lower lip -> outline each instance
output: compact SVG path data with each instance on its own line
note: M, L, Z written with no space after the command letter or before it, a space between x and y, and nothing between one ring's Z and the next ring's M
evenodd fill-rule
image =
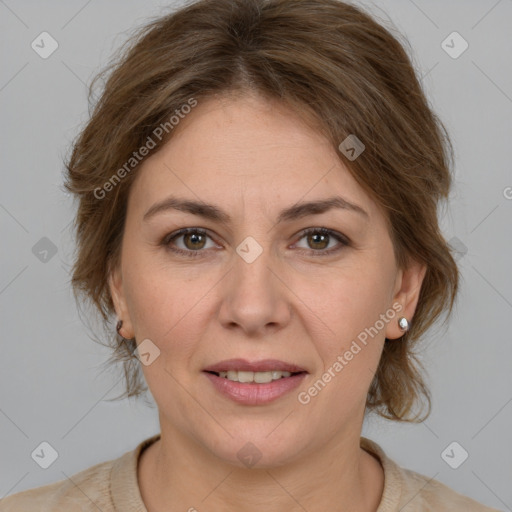
M207 377L218 391L229 398L238 403L248 405L257 405L269 403L283 396L298 387L308 373L302 373L293 375L275 380L269 383L244 383L232 381L226 378L218 376L212 373L204 372Z

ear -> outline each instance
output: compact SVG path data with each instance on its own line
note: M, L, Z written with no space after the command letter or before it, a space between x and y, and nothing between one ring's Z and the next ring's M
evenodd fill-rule
M129 339L134 337L134 332L132 322L130 317L124 292L121 271L119 265L116 265L109 273L108 282L111 295L118 320L122 320L123 323L119 333L124 337Z
M424 263L421 263L414 260L410 260L406 269L399 269L397 275L395 282L395 290L392 305L396 306L398 303L402 308L397 313L396 317L387 325L386 332L386 338L391 339L397 339L405 333L398 327L398 318L403 316L412 324L413 318L415 312L424 278L426 273L427 267Z

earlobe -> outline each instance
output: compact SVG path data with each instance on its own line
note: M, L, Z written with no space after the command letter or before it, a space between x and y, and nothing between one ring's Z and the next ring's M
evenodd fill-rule
M397 314L394 320L388 324L386 331L386 338L391 339L396 339L402 337L404 332L410 328L414 321L413 317L416 309L427 268L426 264L415 261L411 261L406 269L400 269L397 278L397 283L393 300L392 305ZM403 330L403 328L407 322L408 328ZM402 320L400 323L401 318L405 318L406 322Z

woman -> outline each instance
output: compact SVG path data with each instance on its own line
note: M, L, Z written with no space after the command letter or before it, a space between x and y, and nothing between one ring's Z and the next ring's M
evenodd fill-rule
M115 336L113 360L125 364L128 397L143 392L141 372L158 406L161 431L118 459L95 465L66 480L10 496L0 502L0 510L200 511L255 510L387 512L433 510L493 511L426 476L398 467L375 442L360 436L364 417L372 411L395 421L423 421L415 407L430 396L413 355L414 344L443 313L450 313L458 288L458 270L437 223L437 204L449 196L451 146L443 127L428 106L407 54L395 38L361 10L335 0L202 0L149 24L113 67L103 93L67 164L66 186L79 200L76 222L78 252L73 271L74 292L93 302Z

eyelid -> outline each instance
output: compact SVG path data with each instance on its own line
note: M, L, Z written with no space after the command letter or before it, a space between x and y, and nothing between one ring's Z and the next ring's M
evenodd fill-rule
M303 230L299 233L299 239L300 239L309 234L314 233L318 233L325 234L331 236L344 243L348 245L351 243L350 239L345 235L335 230L329 228L321 227L311 227Z
M303 230L297 235L297 240L294 245L304 238L306 236L313 233L318 233L326 235L337 240L339 244L339 246L327 250L299 249L299 251L308 253L314 256L327 256L339 252L344 248L352 245L351 240L345 235L335 230L323 227L311 227Z
M174 240L188 234L193 233L203 235L211 239L215 244L219 245L214 236L210 232L210 231L204 228L194 227L189 228L181 228L166 235L164 237L161 242L162 245L168 245ZM186 251L189 252L202 252L200 251Z

